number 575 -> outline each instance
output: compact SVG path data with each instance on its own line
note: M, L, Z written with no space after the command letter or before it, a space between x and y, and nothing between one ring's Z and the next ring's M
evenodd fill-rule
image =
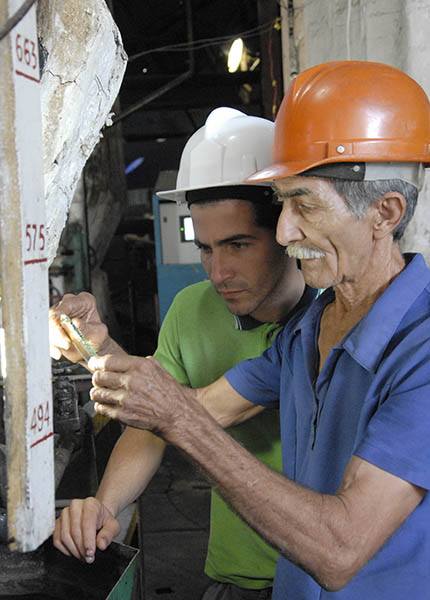
M45 246L44 224L39 225L33 224L27 224L25 234L27 242L26 251L44 250Z

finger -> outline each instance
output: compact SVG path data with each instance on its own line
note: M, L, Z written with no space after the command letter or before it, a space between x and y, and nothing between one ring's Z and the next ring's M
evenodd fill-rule
M70 517L70 508L66 507L62 512L60 517L57 521L59 522L59 536L61 543L67 550L73 556L78 559L82 559L83 557L80 551L73 538L73 534L71 530Z
M94 407L95 412L100 415L108 417L112 419L119 419L119 413L118 409L111 406L102 404L95 402Z
M61 517L56 520L55 524L55 528L53 536L53 543L54 547L55 547L64 554L68 556L72 556L72 555L64 545L61 540L61 526L60 521Z
M104 388L94 387L90 391L90 397L93 402L98 404L111 406L120 408L124 406L124 394L123 390L112 390Z
M50 356L55 360L60 360L62 355L61 351L57 348L53 346L50 346Z
M83 542L83 531L84 525L83 520L83 516L85 508L85 500L75 499L71 501L69 508L69 519L70 523L69 527L71 536L75 545L79 552L81 558L85 558L85 550Z
M87 498L84 502L82 516L82 530L83 534L82 541L82 549L86 563L91 563L95 560L96 541L97 529L102 526L104 511L103 507L99 501L94 498Z
M146 359L139 357L122 354L110 354L100 357L90 357L89 366L92 371L110 371L119 373L121 372L125 372L132 369L141 367Z
M96 309L96 305L95 298L90 294L86 292L82 292L76 295L74 294L65 294L62 299L51 307L50 311L51 317L58 321L62 313L67 314L70 318L77 317L85 317Z
M62 327L56 322L50 319L49 324L49 334L50 346L66 350L70 350L71 346L70 340L68 336Z
M100 530L97 535L96 543L98 548L101 550L105 550L110 544L113 540L120 532L120 526L117 520L113 516L109 516L106 520L104 526Z
M112 390L127 389L128 379L123 373L120 373L108 371L96 371L93 373L92 380L93 386L99 388L106 388Z

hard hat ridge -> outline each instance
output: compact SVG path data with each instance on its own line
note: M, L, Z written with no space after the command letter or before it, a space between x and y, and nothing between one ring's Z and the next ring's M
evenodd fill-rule
M294 175L303 174L313 168L349 162L371 164L372 168L366 171L365 178L379 179L391 173L390 178L395 178L399 163L421 164L425 167L430 166L430 105L424 90L410 77L396 68L380 63L360 61L336 61L315 66L298 75L289 86L276 119L273 152L271 165L246 180L251 183L270 181ZM379 176L375 163L382 163L386 165ZM415 175L412 174L413 184L417 185Z
M177 180L176 189L157 192L157 196L182 203L186 201L186 193L191 191L222 187L243 185L243 181L256 171L270 164L274 124L269 120L253 116L249 116L235 109L227 107L221 107L212 111L208 117L204 126L197 130L188 140L182 153Z

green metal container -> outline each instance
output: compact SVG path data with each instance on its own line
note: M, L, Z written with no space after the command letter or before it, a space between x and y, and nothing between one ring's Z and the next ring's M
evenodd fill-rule
M0 545L0 600L15 598L22 600L69 600L73 599L86 600L139 600L142 596L140 584L140 553L137 549L114 542L103 552L97 551L95 562L89 565L72 557L67 557L53 547L51 538L34 552L26 553L10 552L6 546Z

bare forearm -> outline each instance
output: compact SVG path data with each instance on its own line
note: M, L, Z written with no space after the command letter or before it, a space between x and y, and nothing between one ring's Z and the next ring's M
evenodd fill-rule
M148 431L138 430L128 426L117 442L111 455L98 491L96 497L116 516L127 506L134 501L144 490L161 463L165 447L165 442Z
M201 414L194 422L190 435L182 436L174 442L202 466L223 496L236 511L274 547L317 579L320 579L329 547L338 545L336 538L325 523L323 512L334 509L325 505L327 501L337 502L336 498L323 496L291 482L281 475L273 471L259 461L214 423Z
M155 431L168 442L176 445L202 466L237 512L281 552L308 572L327 589L341 589L396 530L424 497L424 490L354 455L347 466L341 486L335 495L320 494L297 485L260 463L223 431L217 421L224 426L250 415L255 407L232 389L224 376L203 390L197 391L181 387L155 360L108 356L91 360L94 373L91 394L97 412L116 418L135 427Z
M199 404L204 407L220 426L225 427L236 425L251 418L264 410L262 406L252 404L242 397L231 387L226 378L222 376L217 381L206 387L190 391Z
M374 515L376 522L372 522L372 513L365 504L359 509L351 503L348 493L342 489L335 495L320 494L296 484L265 466L249 453L202 412L195 411L194 423L181 428L182 436L170 441L178 445L203 467L225 498L238 513L271 544L290 560L298 565L328 590L336 590L345 586L374 554L405 517L398 516L392 517L384 513ZM386 505L381 484L380 506ZM416 500L412 499L408 510L413 510L415 501L419 503L419 495Z

